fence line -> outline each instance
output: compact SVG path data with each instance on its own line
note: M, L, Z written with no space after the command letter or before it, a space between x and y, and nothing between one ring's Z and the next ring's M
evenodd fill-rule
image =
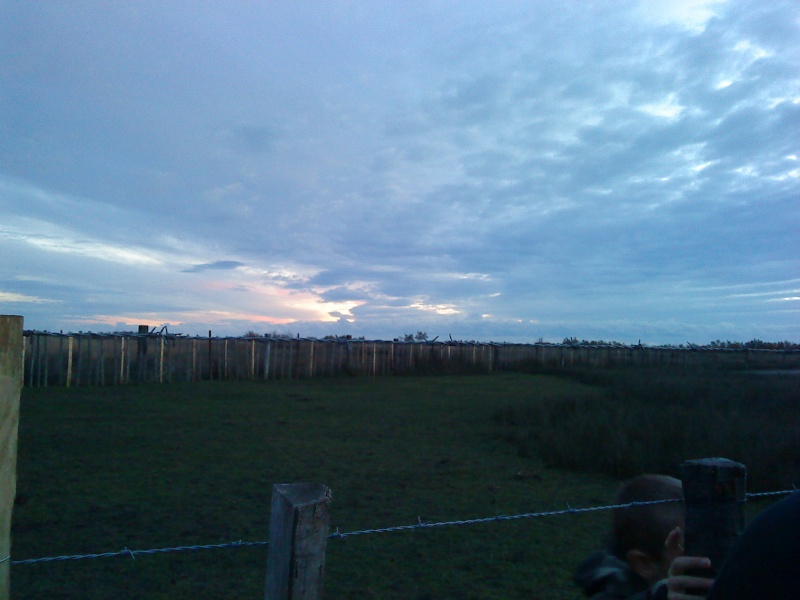
M531 518L537 518L620 509L638 506L670 503L680 501L675 499L644 501L579 508L572 507L568 504L566 509L524 513L513 515L499 515L490 517L427 523L422 522L419 517L415 524L352 531L341 533L338 529L328 535L328 539L343 539L357 536L453 526L462 526L483 523L493 523ZM67 555L11 561L12 566L38 563L103 558L117 556L129 556L133 559L138 555L143 555L187 551L243 547L268 546L268 541L247 542L239 540L232 542L215 544L182 546L142 550L132 550L126 547L118 551L77 555ZM756 498L791 494L798 488L784 490L752 493L745 493L746 498ZM10 560L10 556L0 559L0 563Z
M256 380L366 375L370 376L427 373L489 372L541 367L644 365L698 366L707 364L756 369L800 368L800 349L697 348L652 347L639 345L594 344L522 344L449 341L376 341L341 338L225 337L193 337L170 334L163 327L161 331L133 334L24 332L25 385L31 387L183 382L206 380Z

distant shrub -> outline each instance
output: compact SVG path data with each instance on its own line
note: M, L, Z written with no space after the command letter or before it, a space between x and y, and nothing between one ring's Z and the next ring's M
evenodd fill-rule
M549 466L626 477L646 472L676 473L683 460L707 457L725 457L747 465L749 486L753 489L785 488L800 483L800 380L795 377L771 377L725 371L698 371L651 368L647 369L593 370L572 371L563 375L593 386L603 392L565 398L549 398L534 404L512 405L496 411L494 420L504 428L502 436L513 442L521 456L539 456Z

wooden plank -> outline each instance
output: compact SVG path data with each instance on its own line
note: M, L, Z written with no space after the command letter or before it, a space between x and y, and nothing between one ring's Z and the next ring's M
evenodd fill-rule
M73 362L73 350L74 340L73 336L68 336L68 351L67 368L66 383L66 387L70 387L72 382Z
M146 379L147 347L147 337L149 330L149 325L138 325L137 346L137 372L136 383L144 383Z
M87 364L86 373L86 385L90 386L94 382L92 381L93 359L92 353L93 343L92 345L93 338L92 334L88 333L86 337L86 344L87 348L86 353L86 360Z
M126 336L122 335L124 336L120 336L120 355L119 368L117 380L118 383L121 384L125 383L125 356L126 340Z
M83 363L83 354L81 350L83 336L77 336L76 339L76 344L75 351L77 356L75 362L75 385L80 387L81 379L81 375Z
M115 360L115 349L113 345L109 350L108 343L112 338L106 335L102 334L99 336L100 348L99 356L100 364L99 384L102 386L113 384L113 376ZM111 366L112 382L107 380L107 375L106 362L109 361Z
M43 370L42 379L39 386L48 387L49 371L49 365L50 359L48 345L49 335L45 335L43 342L43 361L42 368Z
M159 338L160 342L159 365L159 370L158 379L159 383L164 383L164 367L165 345L165 338L162 334Z
M58 381L60 385L67 385L64 379L63 362L63 343L64 337L59 335L58 352L58 359L56 363L58 370Z
M213 375L212 366L213 362L212 351L212 332L210 329L208 332L208 371L209 381L213 381Z
M33 387L34 379L34 372L37 361L36 363L38 344L38 335L34 334L30 338L30 357L28 360L28 387ZM25 361L25 357L23 357L23 361Z
M128 342L126 346L125 359L125 383L130 383L131 379L130 371L131 367L131 353L132 355L131 348L132 344Z
M10 560L11 538L10 533L13 508L16 491L16 466L19 411L19 404L24 375L23 338L23 317L0 315L0 562L0 600L8 600L10 592Z
M228 381L228 338L225 338L224 343L224 366L223 375L222 379Z
M265 380L269 378L270 366L270 359L271 349L273 345L273 340L269 339L266 343L264 358L264 378Z
M329 530L331 491L322 484L300 483L296 484L276 484L273 489L271 511L265 599L270 600L316 600L322 598L326 543Z
M197 340L195 337L192 341L192 353L191 372L187 380L193 382L198 380L197 373Z

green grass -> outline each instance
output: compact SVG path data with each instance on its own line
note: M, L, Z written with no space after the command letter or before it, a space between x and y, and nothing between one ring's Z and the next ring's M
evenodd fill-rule
M455 520L604 503L610 499L617 482L609 478L577 475L545 468L537 461L518 456L513 447L498 439L492 413L509 402L535 402L543 398L585 393L586 385L544 377L516 374L491 376L311 380L258 383L210 383L107 388L25 389L22 401L18 466L18 504L14 509L13 560L46 556L267 539L272 483L318 480L333 489L332 526L342 532L426 521ZM329 541L325 582L328 598L575 598L570 578L576 562L595 547L607 520L601 515L581 515L363 536ZM12 567L13 598L260 598L264 591L266 548L239 548L25 565Z
M495 412L495 421L505 428L503 436L516 446L520 455L540 457L551 467L605 474L614 477L627 477L646 472L678 473L676 467L685 459L720 456L741 462L748 467L748 487L753 490L787 489L800 481L800 378L796 376L763 376L741 371L650 367L634 369L562 371L562 376L595 387L595 395L579 394L567 399L552 397L536 403L511 403Z
M125 387L24 389L22 400L18 463L18 501L13 514L12 551L14 560L47 556L267 539L272 484L310 480L327 484L333 491L332 526L343 532L429 521L448 521L609 503L620 479L602 474L577 473L546 466L537 453L521 452L508 432L518 427L492 418L504 411L519 415L542 403L593 402L604 396L595 384L542 375L501 374L468 376L362 378L155 385ZM601 543L610 514L594 513L360 536L328 542L325 582L327 598L423 599L428 598L543 598L559 600L579 597L570 579L577 563ZM259 547L186 552L12 566L13 598L152 599L263 598L267 549Z

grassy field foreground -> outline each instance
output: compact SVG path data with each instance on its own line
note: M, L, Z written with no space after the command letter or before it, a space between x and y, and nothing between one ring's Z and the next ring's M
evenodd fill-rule
M333 489L332 522L341 532L414 523L457 520L609 503L619 479L555 469L509 442L507 424L497 422L496 414L544 402L591 402L604 397L599 387L546 375L504 374L487 376L294 380L263 383L204 383L105 388L24 389L21 413L18 467L18 498L12 526L12 560L50 556L267 539L272 483L318 480ZM566 599L579 597L570 580L576 564L599 544L610 514L594 513L368 535L329 541L325 582L327 598L533 598ZM182 552L12 566L13 598L194 598L263 598L266 547Z

